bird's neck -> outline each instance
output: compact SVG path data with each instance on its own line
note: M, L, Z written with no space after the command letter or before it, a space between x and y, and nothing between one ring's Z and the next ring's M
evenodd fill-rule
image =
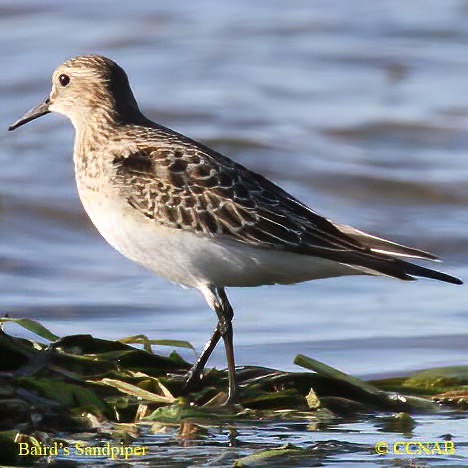
M75 130L75 156L85 157L86 154L95 154L100 148L109 147L109 142L116 141L125 135L127 129L133 126L144 126L152 123L137 108L129 109L123 114L107 106L92 109L88 112L78 113L70 117Z
M95 173L106 174L111 172L113 161L117 152L125 149L129 131L136 126L145 126L153 124L140 111L135 103L124 108L114 105L103 105L97 106L85 112L77 113L70 117L75 129L74 155L73 156L78 185L80 181L88 184L92 182ZM127 143L131 146L131 138Z

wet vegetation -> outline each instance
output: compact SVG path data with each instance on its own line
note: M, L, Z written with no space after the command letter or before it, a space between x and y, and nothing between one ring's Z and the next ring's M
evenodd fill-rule
M137 443L142 430L152 433L163 433L167 427L179 427L179 437L193 438L212 427L236 423L253 424L259 421L289 421L306 420L318 424L336 417L359 416L364 418L379 412L394 412L388 423L403 433L412 430L412 413L441 411L448 406L464 411L468 410L468 366L451 367L426 370L412 376L365 382L303 355L296 356L295 362L304 372L286 372L260 367L243 367L238 369L243 397L243 407L223 407L226 398L227 372L209 368L198 388L188 394L183 390L184 376L190 366L175 350L166 356L154 353L154 347L192 348L188 342L152 340L142 334L117 341L109 341L86 335L58 337L39 323L26 319L3 318L0 324L0 464L25 465L48 459L37 455L46 446L64 448L76 442L97 446L107 440L127 446ZM260 466L281 458L310 456L310 450L290 445L263 449L235 461L235 466ZM36 335L37 339L20 338L7 333L12 321ZM21 443L38 450L32 454L18 454Z

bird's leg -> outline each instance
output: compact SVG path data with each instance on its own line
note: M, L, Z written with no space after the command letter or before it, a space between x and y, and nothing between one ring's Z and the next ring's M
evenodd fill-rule
M218 327L224 342L225 346L228 369L229 385L228 398L225 404L236 404L240 403L240 391L235 368L235 364L233 340L233 329L232 325L233 311L223 287L217 290L220 301L219 308L218 306L215 310L218 316Z
M218 326L214 331L212 336L205 345L203 350L192 367L187 374L184 386L185 389L188 390L193 387L195 383L199 382L201 379L202 372L210 356L215 348L221 337L221 333L219 329L219 323Z
M235 364L233 342L233 332L232 325L233 311L226 294L224 288L206 287L201 290L210 306L216 313L218 317L218 325L213 334L211 339L207 342L203 351L190 371L186 382L186 386L195 380L199 375L220 338L222 337L225 345L228 368L229 388L227 404L235 404L240 402L240 395L239 388L235 371Z
M220 339L222 335L222 331L224 327L223 323L219 321L217 326L213 332L212 336L206 343L203 350L198 357L197 360L187 374L184 386L186 390L190 389L196 383L200 381L202 372L208 360ZM229 306L227 312L230 312L230 321L233 317L233 312L226 295L223 289L224 298Z

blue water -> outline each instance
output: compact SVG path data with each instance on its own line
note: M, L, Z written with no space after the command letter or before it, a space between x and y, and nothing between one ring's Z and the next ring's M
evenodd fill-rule
M78 2L3 0L0 4L0 105L0 300L1 312L38 319L58 334L89 333L114 339L144 332L152 338L187 339L200 349L216 322L199 293L178 288L132 264L109 247L88 220L77 197L71 161L73 129L61 116L47 116L9 135L7 126L48 95L52 70L70 56L95 52L110 56L126 69L141 108L153 119L201 141L270 178L329 218L438 254L445 262L435 266L468 280L468 28L468 4L464 1L355 1L221 2L84 1ZM303 353L361 377L394 375L434 366L468 364L468 312L466 288L426 281L409 284L386 278L336 278L300 285L231 290L230 295L235 311L235 340L238 363L270 366L292 371L294 355ZM222 346L210 363L225 366Z

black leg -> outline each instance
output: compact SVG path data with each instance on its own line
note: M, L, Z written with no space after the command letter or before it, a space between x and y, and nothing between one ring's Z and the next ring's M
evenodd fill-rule
M215 348L221 337L221 335L218 326L214 331L212 336L205 345L203 350L192 367L187 374L184 386L185 389L188 390L194 387L194 385L200 381L202 376L202 372L210 356Z
M221 336L225 345L228 368L229 388L227 404L235 404L240 402L240 395L239 388L235 371L235 364L233 342L233 331L232 327L233 311L226 294L224 288L207 287L201 290L211 308L216 312L218 319L218 324L211 338L206 344L202 352L194 365L188 373L185 386L187 388L198 380L205 365Z
M225 346L228 369L229 387L227 404L236 404L240 402L240 394L235 367L233 340L233 326L232 328L233 311L223 287L217 290L220 301L219 302L219 306L214 309L218 316L218 327L224 342Z
M218 326L213 332L212 336L206 343L203 350L198 357L197 360L187 374L184 387L187 391L202 379L202 372L208 360L218 343L222 335L223 323L218 321ZM219 294L220 298L228 305L226 312L228 312L231 321L233 317L233 311L224 289Z

